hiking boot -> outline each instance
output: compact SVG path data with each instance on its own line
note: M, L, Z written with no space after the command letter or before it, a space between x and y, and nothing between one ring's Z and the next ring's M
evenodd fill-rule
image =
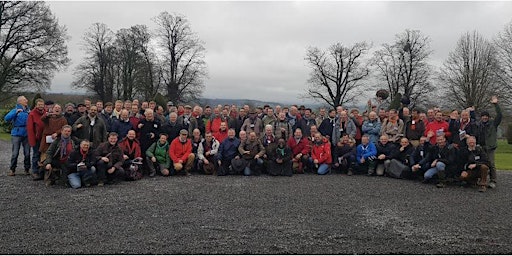
M435 186L438 188L444 188L445 187L445 183L440 182Z
M374 174L374 170L373 169L369 169L367 175L368 176L372 176Z
M91 187L91 184L89 183L85 183L85 187Z
M489 188L494 189L496 188L496 182L494 181L490 181L488 185Z
M192 176L192 175L189 171L185 171L185 175L188 176Z
M353 173L352 169L349 169L347 173L348 176L352 176L353 174Z
M150 171L149 176L150 177L154 177L156 175L156 171Z
M104 182L103 181L99 181L97 186L99 187L103 187L104 186Z
M27 169L28 170L24 170L26 171L24 172L26 176L29 176L30 175L30 171Z
M479 187L478 191L481 192L485 192L487 188L487 186L483 185L479 186Z
M36 173L33 173L32 176L33 181L35 181L42 180L43 178L42 176Z
M54 182L50 180L46 180L45 182L45 186L48 187L52 186L54 183Z
M15 172L12 170L10 170L7 175L10 176L15 176Z

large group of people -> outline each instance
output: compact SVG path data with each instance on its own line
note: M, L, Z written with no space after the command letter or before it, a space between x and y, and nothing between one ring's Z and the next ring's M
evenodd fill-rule
M398 109L388 109L371 101L361 114L357 108L349 109L339 106L334 109L321 108L316 111L302 106L271 106L255 107L230 105L206 106L175 105L169 101L166 107L157 105L154 101L118 100L113 103L98 101L93 104L89 98L76 105L69 103L64 106L40 99L35 100L33 108L29 107L27 97L19 96L16 107L5 116L5 121L13 123L11 134L12 154L8 176L15 176L19 152L23 146L25 174L50 186L60 181L73 188L96 185L101 186L127 180L137 180L145 177L201 174L222 176L227 175L274 175L291 176L295 174L313 173L321 175L337 173L379 176L417 180L427 183L434 183L440 188L451 182L477 187L482 193L487 187L494 188L497 182L494 154L497 144L497 128L503 116L496 97L490 99L497 115L492 120L488 111L482 111L478 120L472 107L459 111L443 112L437 107L422 111L415 108L409 109L405 101Z

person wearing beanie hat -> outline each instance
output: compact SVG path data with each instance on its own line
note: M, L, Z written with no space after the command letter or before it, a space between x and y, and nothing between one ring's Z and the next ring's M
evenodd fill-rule
M488 184L489 188L495 188L497 179L496 175L495 158L495 151L497 147L497 129L500 124L502 120L502 112L500 107L498 103L498 99L495 95L491 99L491 104L495 106L496 116L494 119L490 119L490 115L488 111L482 111L480 115L480 120L477 124L477 128L478 132L477 137L477 143L483 147L486 152L490 162L489 170L490 176L490 180Z

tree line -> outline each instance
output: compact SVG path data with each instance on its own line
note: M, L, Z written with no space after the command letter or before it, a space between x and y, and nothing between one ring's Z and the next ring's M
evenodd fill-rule
M314 46L306 47L305 60L311 71L303 96L333 106L349 104L361 99L362 92L380 89L388 90L391 102L407 97L412 106L423 106L435 103L441 107L462 108L473 106L478 110L487 107L488 102L484 100L494 95L509 100L512 87L512 21L493 39L485 39L478 31L468 32L461 35L455 47L449 54L441 67L435 67L429 62L433 52L430 37L417 30L408 29L396 35L393 42L383 44L376 48L366 41L348 45L336 41L325 50ZM204 83L208 76L205 44L191 28L191 24L184 15L163 11L152 19L158 29L152 31L145 25L139 24L113 32L106 24L94 23L84 33L80 43L85 56L74 70L73 88L85 89L99 99L105 101L136 98L153 99L163 97L176 103L188 103L198 99L205 87ZM66 43L69 39L65 26L59 25L46 2L0 1L0 93L4 95L23 90L42 91L49 89L54 73L68 66L69 62Z

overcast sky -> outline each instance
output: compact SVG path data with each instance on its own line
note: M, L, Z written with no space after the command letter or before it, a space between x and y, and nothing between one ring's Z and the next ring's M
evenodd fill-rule
M98 1L89 2L57 1L48 3L61 25L65 25L71 38L67 45L72 63L67 70L56 74L51 86L52 92L68 92L72 90L70 85L74 78L72 74L75 67L84 57L80 44L85 31L95 22L105 23L113 31L142 23L154 30L155 25L152 19L163 11L183 14L188 18L192 29L205 43L209 78L205 81L206 89L203 96L213 98L238 98L275 101L286 103L298 101L297 96L305 91L310 70L304 60L307 46L315 46L324 49L337 42L347 45L362 41L372 42L374 50L384 43L392 43L396 35L407 29L417 29L431 38L433 54L430 60L432 65L441 66L448 53L453 50L458 39L464 32L476 30L490 39L503 29L506 24L512 21L512 2L344 2L289 1L275 2L271 1L257 2L196 2L160 1L154 2L116 1L112 2Z

